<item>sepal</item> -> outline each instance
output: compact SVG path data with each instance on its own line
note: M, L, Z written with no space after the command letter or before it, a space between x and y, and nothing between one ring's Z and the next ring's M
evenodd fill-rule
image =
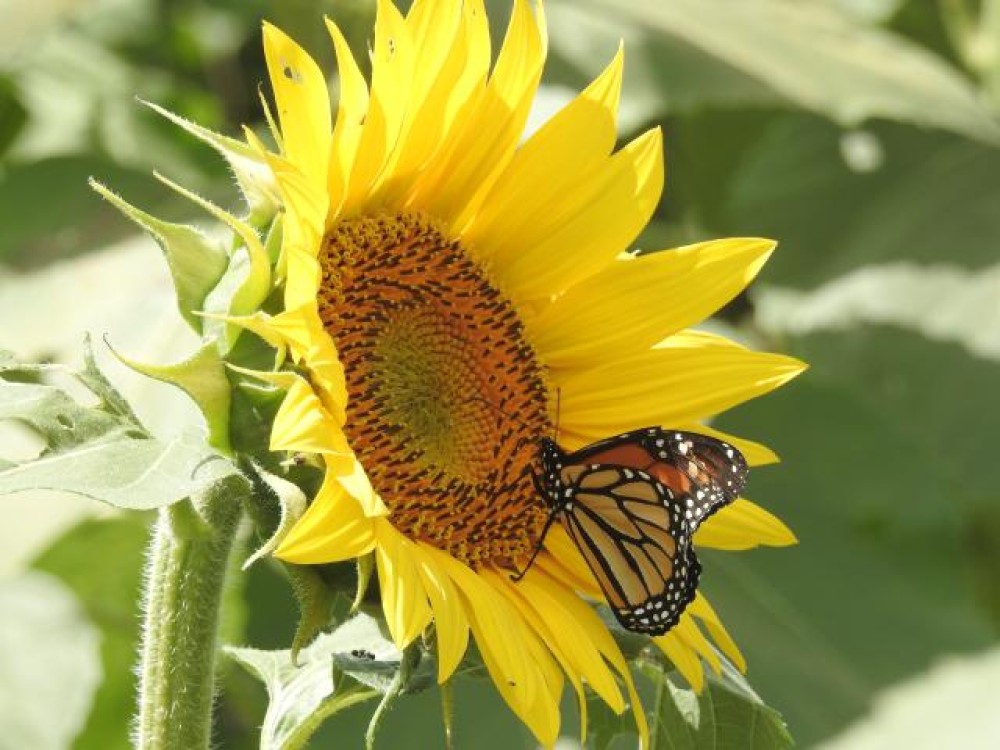
M267 250L253 227L205 199L158 173L154 173L159 180L179 194L196 204L216 219L229 227L242 242L242 246L233 253L231 261L222 279L209 299L222 308L206 306L210 312L221 312L236 316L249 315L257 310L270 293L272 281L271 264ZM241 329L231 326L226 326L226 340L230 348L234 345Z
M91 187L127 217L145 230L161 246L174 282L178 308L185 321L198 333L203 333L203 320L196 315L196 311L202 310L206 299L222 278L229 263L227 254L221 245L190 226L160 220L130 204L96 180L90 179Z
M219 354L216 342L208 341L188 359L173 364L161 365L142 363L131 359L112 349L113 353L123 364L145 376L170 384L184 391L196 404L204 417L208 431L208 444L224 454L231 455L230 432L231 385L226 374L226 367Z
M243 565L244 570L261 559L271 555L294 524L301 518L307 507L307 497L296 484L263 470L259 466L247 465L246 470L252 479L254 491L248 498L248 512L259 530L269 536L262 546L249 556ZM333 605L338 591L329 586L315 566L303 566L280 561L287 575L299 608L299 616L290 651L293 662L297 663L299 652L313 641L331 622Z
M221 135L194 123L153 103L140 100L143 104L213 148L226 160L249 207L249 222L256 226L263 226L277 214L281 203L276 183L261 148Z

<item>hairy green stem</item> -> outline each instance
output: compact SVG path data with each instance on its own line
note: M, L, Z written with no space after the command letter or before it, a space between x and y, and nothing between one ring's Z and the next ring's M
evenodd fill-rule
M223 480L196 497L161 510L152 534L144 602L145 608L135 742L136 750L207 750L210 745L220 611L230 551L242 511L240 497L249 490L244 478L236 476Z

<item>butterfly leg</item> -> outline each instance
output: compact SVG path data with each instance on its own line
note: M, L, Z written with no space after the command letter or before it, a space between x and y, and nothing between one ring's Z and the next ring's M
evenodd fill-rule
M515 574L511 574L510 579L516 583L521 580L530 569L541 550L546 536L557 516L557 510L550 510L549 516L542 531L534 550L528 562L524 568ZM538 493L544 495L537 474L533 471L531 471L532 480Z

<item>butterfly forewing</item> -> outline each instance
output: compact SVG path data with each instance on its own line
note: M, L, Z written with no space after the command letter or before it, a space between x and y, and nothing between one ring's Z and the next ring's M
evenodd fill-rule
M748 473L748 467L741 453L730 444L702 434L651 427L630 432L592 444L566 457L567 464L582 463L601 465L606 464L625 466L647 472L678 495L688 495L690 502L685 509L692 532L710 515L733 500L742 492Z

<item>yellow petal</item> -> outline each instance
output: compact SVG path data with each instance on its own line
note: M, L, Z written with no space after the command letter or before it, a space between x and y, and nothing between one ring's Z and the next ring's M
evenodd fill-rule
M286 158L268 153L265 157L271 169L280 192L285 215L282 227L282 255L288 255L293 248L314 258L317 254L324 228L324 221L327 209L327 198L325 188L317 189L299 167ZM282 263L287 263L287 259L282 258Z
M291 352L293 360L308 367L315 392L338 426L343 426L346 418L347 393L345 372L333 340L325 331L318 317L314 300L297 309L288 309L272 317L260 311L250 316L212 316L254 332L279 351L276 361L279 367L287 350ZM253 375L286 389L296 382L296 376L292 373L261 373L234 367L233 369Z
M527 0L515 0L507 34L488 84L471 109L463 114L462 131L450 134L448 151L421 176L409 201L409 207L426 212L450 223L461 225L460 214L478 204L510 160L522 132L540 77L545 55L545 47L540 26Z
M723 625L720 619L705 597L699 591L694 599L688 606L687 613L701 620L712 637L723 652L741 672L746 672L746 661L736 644Z
M483 660L498 690L515 713L545 747L550 747L557 737L560 723L559 700L562 689L563 674L547 650L510 600L486 581L463 564L446 554L435 550L439 564L446 569L467 602L466 610Z
M468 99L469 90L456 90L456 86L462 79L467 58L462 3L438 3L431 0L416 0L405 20L413 39L414 53L413 75L409 100L396 145L379 178L379 200L391 203L412 180L414 175L445 141L447 131L445 126L451 97L458 96Z
M488 252L495 262L493 271L498 281L514 300L523 302L538 301L545 302L614 262L619 253L627 248L648 221L660 197L663 183L662 137L659 129L654 129L634 140L568 189L533 222L519 230L503 234L503 247Z
M653 349L608 361L596 367L555 382L561 393L561 429L579 439L594 435L607 436L652 425L670 425L696 421L777 388L804 370L806 366L799 361L782 355L754 352L735 345L693 345Z
M298 309L307 305L314 304L321 284L322 273L315 253L300 245L290 243L283 246L282 256L285 262L287 278L285 292L285 309Z
M268 69L278 111L285 157L301 171L316 192L325 192L327 158L331 129L331 115L326 80L322 72L309 55L290 38L271 24L265 22L263 31L264 47Z
M355 159L349 181L349 187L341 210L344 215L350 215L358 209L376 186L378 178L396 146L408 104L414 70L413 45L404 17L390 0L378 0L374 42L372 50L372 83L368 110L362 129Z
M359 503L366 515L371 516L385 516L389 514L389 510L380 496L374 489L363 467L360 462L354 461L352 466L348 470L338 473L337 478L343 488Z
M357 64L349 45L338 27L329 19L324 19L335 50L339 77L340 95L336 121L331 140L327 181L330 207L327 223L332 224L338 214L346 196L348 183L369 104L369 94L367 84Z
M292 383L275 417L270 440L270 449L311 453L334 454L349 458L353 455L340 426L324 406L308 382L297 376Z
M595 579L582 555L568 534L560 525L556 524L550 530L545 543L545 549L535 562L558 580L566 582L572 589L599 600L603 600L603 595Z
M295 310L287 310L273 316L260 311L248 316L222 316L212 315L206 316L223 320L255 333L276 349L291 349L296 362L308 348L310 343L308 332L309 328L304 318L306 307Z
M602 74L574 100L549 120L517 150L506 170L502 173L472 221L459 230L471 252L490 263L497 253L512 254L510 235L528 230L557 203L567 190L578 184L605 162L614 147L616 138L616 112L621 88L623 53L620 47L618 53Z
M318 564L348 560L370 553L375 545L375 528L373 520L365 515L356 501L349 497L332 475L328 474L315 499L300 519L281 542L275 553L276 557L294 564Z
M614 677L597 644L614 653L620 652L599 616L576 595L539 570L534 568L516 585L504 576L495 575L496 586L505 588L512 599L554 653L561 653L566 663L566 673L582 676L600 697L618 714L626 707ZM565 637L570 631L574 634L572 638Z
M603 601L603 595L581 555L568 535L561 527L556 526L551 529L546 541L546 549L538 558L535 565L546 573L561 589L578 592L598 601ZM594 634L595 643L603 655L615 668L625 683L639 733L641 748L648 745L648 727L642 705L637 693L629 666L606 630L603 635ZM577 614L582 621L587 615ZM586 606L581 600L575 599L582 606Z
M437 640L438 662L438 681L443 684L450 678L461 661L467 649L469 634L469 625L462 601L455 586L446 572L437 564L433 553L428 552L428 545L419 542L414 548L419 572L433 610Z
M447 163L483 98L491 60L489 26L482 0L467 0L461 4L461 14L451 46L433 85L408 128L408 134L394 154L396 160L383 176L376 199L388 205L404 206L417 211L421 198L448 172ZM411 23L414 35L422 33L418 18Z
M586 702L581 673L576 662L567 654L564 639L555 636L549 624L539 612L513 587L506 572L499 574L488 572L482 575L488 580L511 601L524 618L529 628L541 638L549 652L556 660L576 692L581 706L586 706ZM559 696L554 694L553 699L558 700Z
M686 646L708 663L716 674L721 674L721 663L718 655L713 648L698 626L693 617L688 616L680 619L673 630Z
M414 545L387 521L379 518L376 522L378 543L376 549L379 582L386 622L394 642L399 649L403 649L417 637L430 622L432 613L418 567L417 556L413 550Z
M744 498L738 498L735 502L723 508L708 519L699 528L693 537L698 546L728 550L745 550L761 546L782 547L796 544L797 540L793 532L778 518L763 508Z
M552 368L575 368L607 356L609 350L616 353L646 349L667 336L699 322L727 303L751 282L776 246L772 241L757 239L726 239L640 256L626 256L613 262L599 273L570 288L532 321L529 336L541 359Z
M659 647L670 660L678 671L697 693L701 693L704 687L704 672L696 653L685 643L678 633L673 630L664 635L653 638L653 642ZM681 616L682 620L690 617L686 612Z

